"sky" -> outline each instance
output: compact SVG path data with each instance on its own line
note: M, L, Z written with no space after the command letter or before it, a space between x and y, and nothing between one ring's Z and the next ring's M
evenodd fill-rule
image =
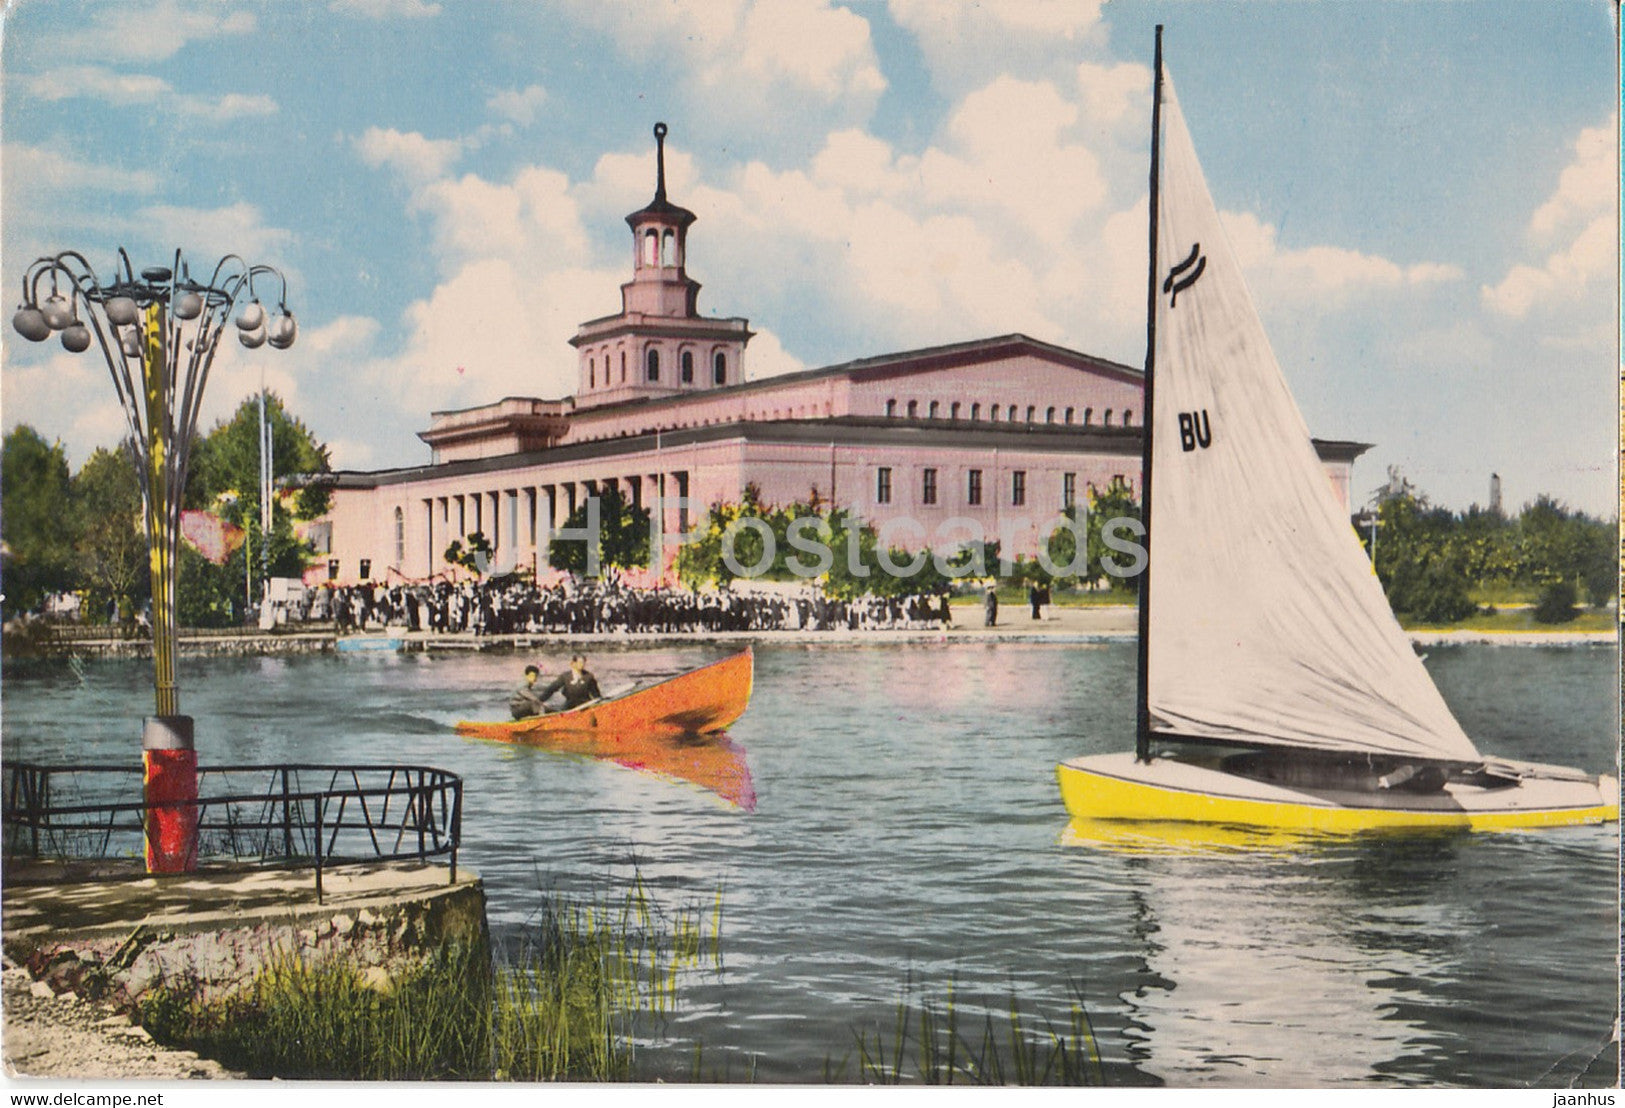
M1398 469L1437 504L1487 504L1492 471L1511 510L1543 493L1607 518L1618 514L1618 44L1611 0L1248 0L1241 2L827 0L241 0L9 0L0 32L0 279L14 291L33 258L75 248L106 273L122 245L140 269L184 252L196 272L230 252L283 270L301 335L290 351L223 345L207 389L206 426L266 383L330 446L336 468L369 469L426 463L428 414L516 396L560 397L575 390L577 325L616 312L633 256L625 218L654 194L653 124L666 122L669 197L696 214L687 259L702 314L750 319L750 378L1012 332L1137 366L1145 360L1146 206L1153 27L1165 24L1165 56L1212 190L1278 356L1313 434L1373 444L1354 472L1358 501ZM25 342L7 325L0 340L0 419L62 441L74 466L123 434L117 398L99 355Z

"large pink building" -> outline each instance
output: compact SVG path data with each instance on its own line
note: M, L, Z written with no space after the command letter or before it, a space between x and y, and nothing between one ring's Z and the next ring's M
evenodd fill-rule
M452 541L479 531L495 546L497 566L545 570L547 539L577 505L609 486L654 514L668 536L687 530L713 504L738 502L752 484L767 505L817 498L851 510L878 527L887 546L948 551L972 539L1000 540L1006 552L1033 554L1063 508L1114 482L1139 485L1143 371L1015 334L876 357L766 379L746 379L747 320L700 316L697 283L687 276L688 230L697 217L666 198L663 158L664 125L657 125L657 187L651 204L627 217L635 246L631 280L622 285L621 312L582 324L572 341L579 356L578 391L562 400L512 397L474 408L437 412L421 437L432 450L430 463L406 469L337 474L331 512L316 534L326 562L312 576L339 581L421 579L447 572L442 553ZM1361 443L1317 442L1330 477L1347 503L1350 470Z

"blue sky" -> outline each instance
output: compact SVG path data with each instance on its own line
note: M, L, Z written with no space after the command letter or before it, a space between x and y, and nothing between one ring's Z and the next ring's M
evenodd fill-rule
M1439 503L1485 502L1494 470L1512 508L1543 491L1601 515L1617 511L1617 44L1608 0L1174 3L690 0L605 5L596 0L271 0L264 2L12 0L0 55L0 274L13 290L30 259L71 247L107 267L122 244L140 266L168 260L178 245L200 263L232 251L285 270L302 337L288 353L222 348L206 414L220 417L266 379L333 449L338 466L372 468L426 461L427 413L517 395L562 396L573 389L575 326L616 310L632 252L623 218L653 194L652 123L667 121L671 197L698 214L688 258L704 314L748 317L758 333L746 357L753 376L1013 331L1138 365L1144 358L1145 191L1152 26L1164 22L1166 55L1211 186L1292 386L1315 434L1374 443L1355 476L1364 494L1395 464ZM66 445L74 464L121 433L115 394L98 359L25 343L6 327L0 385L5 427L27 422Z

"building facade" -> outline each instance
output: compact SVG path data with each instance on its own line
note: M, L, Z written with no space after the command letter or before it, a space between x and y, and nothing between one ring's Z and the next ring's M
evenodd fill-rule
M1015 334L876 357L756 381L746 379L747 320L700 316L697 283L687 276L688 230L697 217L666 199L662 125L657 126L656 192L652 203L627 217L634 245L632 279L622 286L621 312L584 323L571 341L578 353L578 391L562 400L512 397L470 409L435 412L422 438L432 452L426 466L336 474L330 514L314 532L322 558L310 581L421 580L451 572L443 554L451 542L478 532L492 545L497 566L545 572L547 541L577 507L608 487L653 515L668 565L679 540L716 503L738 503L752 485L765 505L816 499L843 507L878 527L884 546L947 552L973 539L999 540L1007 553L1034 554L1065 507L1087 503L1090 488L1139 484L1143 371ZM1316 441L1330 477L1346 505L1352 462L1365 448L1359 443Z

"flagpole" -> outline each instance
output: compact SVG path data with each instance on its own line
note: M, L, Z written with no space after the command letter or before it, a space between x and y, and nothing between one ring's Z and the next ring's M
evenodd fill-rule
M1149 597L1153 435L1156 413L1153 396L1156 337L1156 308L1158 257L1158 210L1160 195L1160 125L1163 78L1162 47L1163 25L1156 25L1155 41L1151 151L1149 185L1149 237L1146 358L1143 385L1141 516L1148 556L1138 579L1138 634L1136 759L1149 762L1151 728L1148 673L1150 616Z

